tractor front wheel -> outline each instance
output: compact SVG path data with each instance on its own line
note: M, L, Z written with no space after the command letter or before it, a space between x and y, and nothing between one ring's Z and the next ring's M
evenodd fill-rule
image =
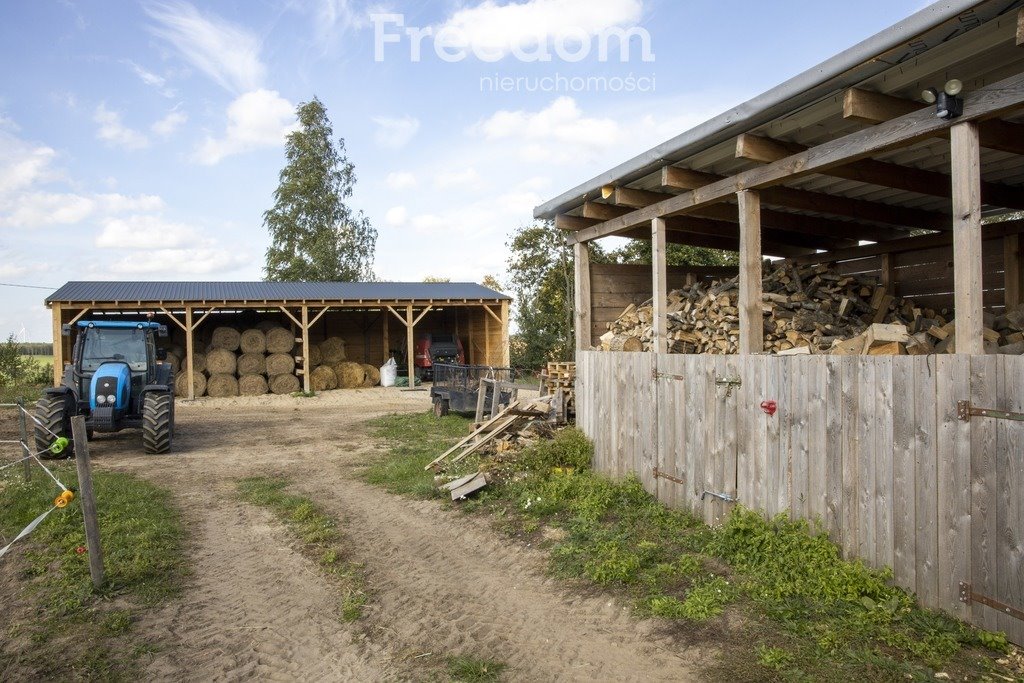
M165 453L169 451L171 446L173 427L173 399L171 393L147 393L144 398L142 431L144 448L147 453L154 454Z
M73 445L71 423L72 412L69 403L63 395L44 395L36 404L35 416L38 421L34 427L34 437L36 449L42 459L59 459L73 457ZM68 446L57 453L53 453L49 450L58 437L65 437L69 442Z

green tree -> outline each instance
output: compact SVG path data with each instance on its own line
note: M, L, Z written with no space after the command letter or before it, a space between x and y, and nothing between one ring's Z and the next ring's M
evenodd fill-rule
M666 264L672 266L681 265L704 266L733 266L738 265L738 253L707 248L676 244L666 244ZM610 262L629 264L650 264L652 260L652 246L650 240L640 240L634 239L617 249L608 253Z
M286 164L279 175L279 185L274 194L275 206L264 213L264 224L270 234L271 244L266 253L265 278L271 281L353 281L372 278L372 267L377 233L363 213L354 211L345 203L352 195L356 179L354 165L347 159L343 137L333 143L333 131L324 106L315 96L311 101L300 104L297 109L298 129L288 135L285 148Z
M0 386L8 386L16 384L22 381L30 369L30 361L21 355L21 346L17 341L13 333L8 336L6 343L0 344Z

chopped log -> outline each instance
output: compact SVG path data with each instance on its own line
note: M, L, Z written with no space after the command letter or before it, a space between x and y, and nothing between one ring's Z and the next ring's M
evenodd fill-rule
M177 374L175 378L175 396L181 398L187 398L189 390L187 372L182 371ZM202 372L196 371L193 374L195 395L197 398L203 396L206 392L207 379Z
M323 364L333 366L346 360L345 345L344 340L338 337L329 337L322 342L319 346Z
M266 335L262 330L256 329L250 329L241 333L239 346L242 353L258 354L262 354L266 352Z
M216 328L213 332L211 343L214 348L222 349L233 352L238 351L240 344L241 335L239 331L231 327L222 326Z
M248 375L262 375L266 373L267 369L267 365L266 356L262 353L244 353L237 358L237 373L239 376Z
M609 341L609 350L620 352L636 352L644 350L641 340L632 336L620 335L616 335Z
M225 374L235 375L237 367L237 358L235 352L220 348L215 348L208 353L206 359L207 370L210 375Z
M218 398L238 396L239 387L237 378L232 374L218 373L211 376L207 383L207 392L209 396Z
M265 377L261 374L241 375L238 382L238 390L240 395L245 396L256 396L268 393L268 383Z
M314 391L321 391L332 390L338 388L338 379L334 369L326 365L322 365L317 367L311 372L310 377L311 386Z
M272 393L277 394L291 394L300 391L300 382L297 376L293 374L278 374L270 377L269 383L269 387Z
M274 353L266 357L266 375L271 376L286 374L294 374L295 370L295 363L293 357L286 353Z
M288 329L281 327L275 327L266 331L266 351L270 354L286 354L291 352L295 345L295 335Z

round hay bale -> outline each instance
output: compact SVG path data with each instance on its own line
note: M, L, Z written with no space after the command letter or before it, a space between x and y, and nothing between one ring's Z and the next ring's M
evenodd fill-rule
M311 388L315 391L319 391L332 390L338 388L338 379L334 370L328 366L322 365L315 368L310 375Z
M322 357L322 363L333 366L346 360L345 347L345 343L343 339L336 337L330 337L321 342L319 347Z
M175 344L168 347L169 353L172 353L180 359L183 359L185 356L185 349L179 345Z
M372 387L378 385L380 382L380 372L378 368L370 364L365 364L361 364L365 373L364 387Z
M239 388L238 381L233 374L219 373L211 376L207 383L207 394L212 397L229 397L238 396Z
M323 363L322 353L321 352L318 344L311 343L309 347L309 357L310 365L315 368Z
M238 383L238 390L240 395L245 396L257 396L267 394L269 389L268 382L262 374L248 374L240 376Z
M239 346L242 353L248 353L263 354L266 350L266 337L264 332L258 329L250 329L241 333Z
M334 365L333 368L338 378L338 386L345 389L362 387L366 378L365 370L362 365L358 363L345 361Z
M266 331L266 352L273 354L291 352L295 344L295 336L291 331L282 327L274 327Z
M213 332L211 343L212 347L231 351L235 351L239 350L241 335L238 330L231 327L223 326L216 328Z
M295 368L294 358L286 353L274 353L266 358L266 374L270 376L282 374L294 374Z
M188 397L188 377L186 372L183 371L176 374L175 381L175 396L180 397ZM193 372L195 395L197 398L205 395L206 391L207 380L204 374L198 371Z
M276 320L270 319L262 320L255 325L255 329L257 329L265 333L269 330L276 327L280 327L280 323Z
M238 357L237 364L237 373L240 377L244 375L262 375L266 373L266 357L261 353L244 353Z
M193 354L193 371L203 373L207 368L207 361L205 353L197 353L199 352Z
M269 384L270 390L275 394L290 394L300 390L300 383L298 377L293 374L278 374L271 376Z
M235 374L237 367L237 358L234 352L225 349L215 348L207 354L206 361L207 370L210 375L223 374Z
M180 357L170 352L167 352L164 362L170 364L172 368L172 374L176 375L181 369L182 365Z

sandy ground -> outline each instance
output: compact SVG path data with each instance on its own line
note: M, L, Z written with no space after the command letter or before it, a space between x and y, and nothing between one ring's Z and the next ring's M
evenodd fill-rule
M175 455L143 456L137 431L100 437L90 447L96 466L131 471L171 489L190 530L189 562L194 573L182 599L148 614L137 629L161 648L146 666L147 678L161 680L421 680L437 670L425 665L459 653L508 663L507 681L677 681L694 679L708 656L661 638L652 623L633 620L619 601L577 594L544 574L547 553L510 542L481 519L466 517L430 501L411 501L360 482L356 472L382 446L367 435L363 422L378 414L427 410L428 393L378 389L329 392L314 398L205 399L178 403ZM364 564L371 597L364 618L351 626L336 618L337 591L297 549L285 529L266 512L237 501L234 483L244 476L282 472L339 519L355 560Z

